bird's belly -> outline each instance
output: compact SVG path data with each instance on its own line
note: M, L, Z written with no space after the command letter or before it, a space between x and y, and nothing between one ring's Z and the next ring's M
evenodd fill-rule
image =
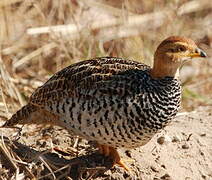
M104 144L113 147L119 147L132 148L140 146L146 144L158 130L162 128L162 125L158 127L155 127L149 124L148 114L145 113L140 105L135 103L131 104L123 101L118 100L113 103L107 99L101 99L89 100L85 101L82 99L71 98L62 102L58 105L52 108L60 115L61 119L61 126L74 133L77 135L81 136L88 140L95 141L100 144Z
M128 125L121 126L123 125L120 123L114 123L113 125L109 123L105 122L102 124L97 122L93 119L88 120L88 119L83 123L78 123L76 119L72 120L71 120L66 117L61 117L61 119L66 119L67 123L62 127L64 127L69 131L86 139L90 141L94 141L100 144L102 144L117 148L119 147L128 148L135 148L144 145L155 135L156 131L151 130L151 131L148 129L144 130L144 129L140 132L138 131L133 133L131 128L124 128ZM98 117L97 120L98 122Z

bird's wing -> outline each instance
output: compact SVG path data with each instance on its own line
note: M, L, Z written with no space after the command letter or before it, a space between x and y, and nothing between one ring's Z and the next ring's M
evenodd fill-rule
M46 105L50 102L57 102L64 98L72 97L76 97L82 94L88 94L89 90L95 90L100 91L104 94L115 93L119 94L119 89L124 88L122 84L117 88L113 89L114 82L117 86L117 83L130 80L130 75L134 75L136 71L141 70L146 70L150 68L150 67L144 64L134 61L126 60L119 58L106 57L104 58L100 58L89 60L83 61L69 66L63 69L52 76L44 85L40 87L31 95L29 104L30 103L37 106L41 106L41 107ZM116 92L110 92L114 90Z

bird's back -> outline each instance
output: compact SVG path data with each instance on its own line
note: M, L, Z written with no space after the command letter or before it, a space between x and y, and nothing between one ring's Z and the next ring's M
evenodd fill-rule
M133 72L137 70L147 70L151 68L144 64L140 63L136 61L128 60L120 58L106 57L99 58L83 61L69 66L63 69L52 76L44 85L40 87L34 92L30 98L30 103L42 106L49 103L54 102L67 97L77 97L80 93L80 91L87 90L91 90L99 87L100 86L104 86L109 80L114 82L119 81L127 77L129 71Z

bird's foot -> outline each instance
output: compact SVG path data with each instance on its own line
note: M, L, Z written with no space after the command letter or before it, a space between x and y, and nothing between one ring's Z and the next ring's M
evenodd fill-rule
M114 148L109 146L103 145L98 145L99 150L100 154L103 154L105 156L109 156L113 161L113 166L117 164L118 165L123 168L127 171L129 172L132 171L128 168L120 157L117 150Z

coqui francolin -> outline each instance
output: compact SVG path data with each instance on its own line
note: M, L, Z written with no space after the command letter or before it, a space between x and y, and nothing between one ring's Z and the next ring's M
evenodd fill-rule
M206 57L206 53L201 50L192 40L184 37L173 36L164 40L158 47L154 55L154 59L153 68L139 62L115 57L104 57L87 60L68 66L55 74L43 85L35 90L31 96L28 103L13 115L2 127L12 127L17 124L48 124L58 125L88 140L96 142L99 146L100 153L111 157L114 163L123 167L128 170L117 152L117 148L135 148L146 144L158 131L162 129L174 118L178 111L181 99L181 88L179 80L179 68L183 65L185 61L198 57Z

